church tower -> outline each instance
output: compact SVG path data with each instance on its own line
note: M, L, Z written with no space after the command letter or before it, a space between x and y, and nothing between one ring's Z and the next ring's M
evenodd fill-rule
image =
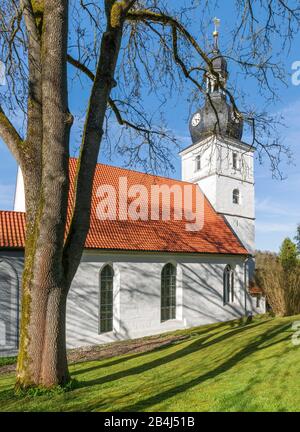
M225 89L228 77L227 62L220 52L218 44L218 35L217 26L220 22L215 18L214 45L211 57L213 74L207 69L204 75L206 86L206 96L204 106L198 110L191 118L189 126L192 140L192 144L180 153L182 160L182 180L198 184L212 205L219 214L223 215L240 240L250 253L254 253L255 245L255 214L254 191L254 148L242 141L243 129L243 120L241 116L236 114L232 106L227 100L226 92L218 85L220 81Z

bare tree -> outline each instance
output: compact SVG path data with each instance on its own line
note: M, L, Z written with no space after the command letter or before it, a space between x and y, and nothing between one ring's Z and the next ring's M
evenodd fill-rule
M171 92L180 92L187 87L191 90L191 98L197 100L205 91L202 72L209 70L222 88L222 83L212 67L211 58L207 55L205 36L200 44L188 29L196 13L205 35L205 22L212 19L211 2L194 0L177 6L165 0L105 0L101 1L33 0L3 0L0 13L1 36L1 57L7 67L7 89L1 94L0 123L0 136L7 145L23 172L25 187L26 211L26 232L25 263L23 277L21 333L17 372L17 387L25 388L36 385L51 386L68 383L69 377L66 356L65 329L66 301L69 289L81 259L90 220L92 183L101 141L110 145L112 154L118 151L128 156L129 165L137 162L148 168L156 169L168 163L168 143L175 143L176 139L168 129L163 116L164 107ZM277 97L270 84L270 79L284 80L284 71L270 53L273 36L277 34L284 44L291 42L294 32L298 30L300 17L297 2L282 0L236 0L237 16L236 25L232 31L232 45L224 55L236 63L244 74L257 80L260 89L271 98ZM68 164L70 149L70 133L73 117L69 110L68 93L68 81L80 80L87 76L91 82L77 166L75 189L70 191ZM255 113L242 104L243 98L235 99L231 88L223 88L237 113L252 125L253 145L259 146L270 158L275 170L284 147L273 137L268 126L275 126L264 113ZM149 92L156 95L158 103L157 113L151 117L142 103ZM121 126L122 134L117 141L108 139L116 121ZM66 224L69 192L74 194L71 222ZM25 127L16 127L15 112L24 114ZM67 75L67 62L76 69Z

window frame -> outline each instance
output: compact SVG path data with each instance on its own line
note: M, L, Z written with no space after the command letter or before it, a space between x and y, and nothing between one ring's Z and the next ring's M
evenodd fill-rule
M166 263L161 272L161 304L160 317L161 323L171 320L176 319L177 313L177 266L171 263Z
M234 275L234 271L231 265L227 264L225 268L223 274L223 302L224 306L227 305L234 303L235 299Z
M232 155L232 165L234 170L239 170L239 165L238 154L237 152L233 152Z
M201 160L201 156L199 153L197 156L196 154L195 161L195 172L197 172L201 170L202 168Z
M240 192L238 188L234 188L236 189L233 189L232 194L232 203L235 205L240 205Z
M19 344L19 340L20 320L20 280L18 272L15 266L11 263L9 259L4 257L0 257L0 272L5 275L6 272L9 279L9 304L5 311L4 309L5 314L3 315L9 314L9 323L8 338L6 332L6 325L5 328L5 339L4 350L6 345L14 348L18 348ZM4 326L6 324L5 319L3 319Z
M100 283L99 296L99 334L103 334L108 333L113 331L114 325L114 321L113 317L114 313L114 295L115 273L112 264L105 264L102 268L100 272L99 279ZM104 272L108 269L110 269L111 275L104 275ZM111 287L108 289L104 289L105 284L111 284ZM107 315L103 319L103 314ZM103 299L106 298L106 301ZM106 278L106 280L103 279Z

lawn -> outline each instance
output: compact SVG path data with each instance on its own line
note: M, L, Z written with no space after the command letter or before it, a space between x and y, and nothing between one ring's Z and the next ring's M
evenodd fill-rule
M291 339L293 332L291 327L294 320L300 320L300 316L274 319L264 316L255 318L252 323L246 325L239 322L221 323L172 333L186 337L161 348L148 352L142 352L95 361L77 363L70 366L72 377L78 381L76 388L69 392L35 396L17 397L13 394L14 374L0 375L0 411L300 411L300 346L293 346Z
M0 367L3 366L10 365L15 363L17 359L16 357L0 357Z

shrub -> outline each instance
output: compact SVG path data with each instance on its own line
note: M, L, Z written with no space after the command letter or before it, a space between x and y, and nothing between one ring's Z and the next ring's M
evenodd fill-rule
M280 249L279 258L282 265L285 271L289 272L293 271L296 267L298 263L298 258L297 260L298 253L296 244L292 242L290 238L286 238L283 242Z
M280 316L288 316L298 314L300 313L300 265L297 259L292 266L292 260L282 260L282 258L270 253L257 253L256 260L255 283L262 288L265 293L267 300L275 315Z

